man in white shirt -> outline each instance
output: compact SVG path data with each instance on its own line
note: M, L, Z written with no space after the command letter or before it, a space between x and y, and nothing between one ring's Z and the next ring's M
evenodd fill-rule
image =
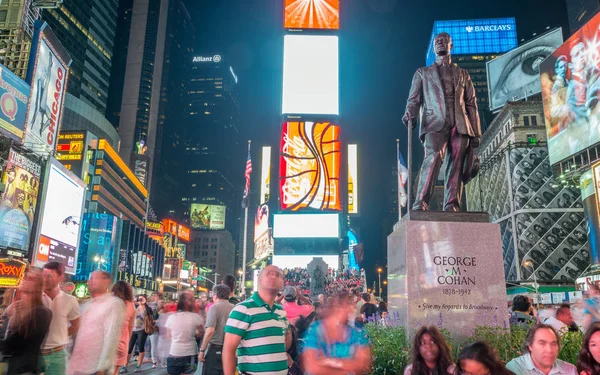
M75 297L71 296L60 290L59 285L64 279L65 268L63 264L54 261L45 264L43 268L44 286L44 292L42 296L42 301L45 306L52 311L52 318L48 334L41 348L41 361L42 372L46 375L61 375L65 374L67 363L67 355L66 348L69 341L69 337L77 332L79 328L80 316L79 305Z
M104 375L114 372L117 348L120 340L121 327L124 322L125 303L107 291L111 283L111 278L109 273L102 271L93 271L88 282L88 289L92 297L91 301L82 306L81 326L75 341L74 348L67 369L67 375Z
M556 315L549 317L544 320L544 323L549 325L553 327L558 333L561 337L565 332L568 332L570 327L574 322L572 312L569 305L563 303L556 311Z

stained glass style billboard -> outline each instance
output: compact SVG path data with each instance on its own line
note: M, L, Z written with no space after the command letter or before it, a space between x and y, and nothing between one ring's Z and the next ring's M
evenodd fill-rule
M339 29L339 0L285 0L285 6L284 27L288 29Z
M436 35L442 32L447 32L452 36L453 46L452 54L459 55L468 55L498 53L504 53L518 46L515 17L508 17L506 18L462 20L435 21L432 32L426 55L426 62L428 66L435 61L435 54L433 50L433 40Z
M280 147L280 176L279 187L281 206L283 210L299 211L303 209L330 210L341 211L339 178L341 157L340 127L327 122L287 122L283 123Z

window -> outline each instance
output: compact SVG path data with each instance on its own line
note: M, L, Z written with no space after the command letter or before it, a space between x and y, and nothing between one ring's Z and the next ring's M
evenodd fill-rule
M209 239L207 238L203 238L203 242L208 242Z
M202 249L208 249L208 245L204 245L203 244Z
M532 126L537 126L537 117L535 116L531 116L531 122Z
M209 248L213 249L217 249L217 245L211 245L211 247Z
M212 239L211 237L211 242L218 242L218 239L213 237Z
M525 116L523 117L524 125L525 126L530 126L530 121L529 116Z

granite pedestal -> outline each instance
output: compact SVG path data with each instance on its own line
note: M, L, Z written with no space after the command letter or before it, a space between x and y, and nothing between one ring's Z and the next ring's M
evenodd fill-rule
M393 233L388 236L388 306L391 318L399 324L405 326L411 336L421 325L432 325L449 330L455 337L469 337L477 326L495 326L508 327L508 315L500 230L500 225L489 223L488 213L455 213L412 211L396 225Z

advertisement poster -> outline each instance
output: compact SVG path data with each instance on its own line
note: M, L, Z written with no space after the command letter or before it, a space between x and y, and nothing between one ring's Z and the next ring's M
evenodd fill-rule
M78 261L76 274L72 279L76 281L88 280L90 273L99 269L111 273L113 268L113 261L116 257L115 250L118 218L112 215L101 213L87 213L83 216L80 242L78 256ZM104 261L97 262L94 258L97 256Z
M47 39L41 31L38 42L34 70L31 83L30 107L27 116L25 135L25 145L33 149L50 153L54 151L59 132L68 73L68 65L61 62L61 61L51 47Z
M559 162L600 142L600 54L598 53L597 42L599 34L600 18L600 12L558 48L540 65L542 93L544 108L544 114L551 165Z
M322 0L318 1L296 0L285 0L285 13L284 28L311 29L339 29L339 0Z
M48 180L46 185L45 202L41 215L40 245L38 249L35 265L40 267L49 261L59 261L65 265L67 274L76 274L77 249L79 244L80 227L85 195L85 184L54 159L51 159L51 163Z
M0 64L0 131L5 135L22 144L24 133L28 100L30 94L30 87L26 83L4 66Z
M0 216L0 246L6 247L26 252L28 251L29 241L33 221L38 198L39 182L41 171L40 165L28 158L11 149L2 182L5 184L5 192L1 195Z
M153 260L152 256L141 251L138 251L132 254L132 263L133 269L132 273L139 277L146 278L152 278Z
M254 233L254 237L255 241L265 234L269 229L269 210L267 204L259 205L255 218Z
M540 63L553 53L563 42L562 29L558 28L492 60L487 63L487 76L489 91L490 110L500 109L508 101L514 101L521 100L541 92L541 87L539 77L539 72Z
M60 160L63 165L77 176L81 178L83 169L86 138L86 134L82 132L60 132L56 147L56 156L57 160Z
M191 204L190 215L191 228L194 229L223 230L225 226L226 206L202 204Z
M340 127L327 122L318 123L312 122L284 122L280 146L280 177L279 186L282 209L294 211L307 208L322 210L341 210L339 179L341 158Z

